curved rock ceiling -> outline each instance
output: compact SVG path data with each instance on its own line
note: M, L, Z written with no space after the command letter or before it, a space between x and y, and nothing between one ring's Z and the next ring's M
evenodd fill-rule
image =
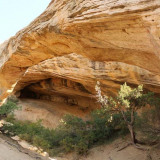
M36 92L37 84L42 89L49 79L53 82L67 81L67 88L69 83L69 89L58 86L51 87L51 89L61 94L72 94L84 97L94 98L94 85L97 80L101 81L103 87L108 94L114 94L118 88L120 84L126 82L130 84L144 84L145 88L160 94L160 5L160 0L154 0L94 0L52 0L47 9L28 26L0 46L0 98L4 99L14 90L15 92L21 90L27 86Z

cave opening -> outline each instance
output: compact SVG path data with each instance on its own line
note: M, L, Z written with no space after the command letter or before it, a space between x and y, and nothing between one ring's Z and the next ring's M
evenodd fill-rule
M21 90L18 98L22 98L33 99L39 99L39 94L31 90L27 87L25 87L25 88Z
M97 108L97 104L93 94L90 92L86 86L78 82L72 81L67 79L54 77L55 78L50 78L38 81L34 83L30 83L26 86L20 90L16 93L17 98L25 100L36 100L35 103L38 99L38 102L41 102L52 103L53 105L58 104L63 106L66 105L73 107L81 108L86 110L94 108Z

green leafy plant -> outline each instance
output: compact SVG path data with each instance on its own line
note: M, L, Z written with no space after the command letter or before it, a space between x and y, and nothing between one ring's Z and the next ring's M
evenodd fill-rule
M51 130L46 128L42 126L40 121L36 123L32 123L27 121L24 122L15 120L12 116L6 119L13 125L5 124L3 127L4 130L8 130L8 131L20 136L23 139L33 144L38 147L40 147L44 150L50 153L50 155L56 155L65 152L70 152L74 151L79 154L83 154L87 153L88 149L99 143L103 143L108 140L108 141L114 136L112 135L117 135L122 134L121 130L125 130L126 132L126 127L122 123L120 124L119 122L122 117L121 115L117 114L113 116L113 120L111 122L110 119L110 115L107 114L107 118L105 111L102 110L104 109L99 109L101 110L94 111L91 116L90 120L86 121L82 120L82 119L75 116L69 115L64 116L63 120L62 120L60 125L56 128Z
M137 132L140 132L141 137L141 141L145 144L156 144L160 142L160 105L156 105L158 106L154 106L151 108L149 108L142 112L141 116L138 116L136 119L135 127Z
M89 120L85 121L82 119L72 115L65 115L60 124L57 128L53 129L48 129L42 126L40 120L36 123L32 123L27 121L18 121L13 118L9 116L6 120L13 124L4 124L3 129L13 133L20 136L21 138L46 151L52 156L74 151L79 154L86 154L89 149L94 146L102 143L109 142L116 137L120 136L125 135L130 132L133 143L136 143L135 132L135 125L138 121L136 120L140 119L140 126L145 121L140 118L137 113L137 110L148 104L155 105L153 106L158 107L160 102L158 98L155 98L153 93L143 94L143 88L141 85L133 89L126 84L122 85L116 97L109 97L102 95L99 82L96 87L98 99L102 106L101 109L98 109L92 112ZM159 114L153 110L155 114Z
M137 110L143 107L147 104L156 105L159 103L159 100L154 97L152 92L151 94L150 92L146 94L143 93L143 87L144 86L140 85L136 88L132 88L125 83L122 85L121 86L117 96L113 97L107 97L106 95L102 95L101 91L100 84L98 81L97 84L95 88L97 92L98 101L101 103L102 108L103 108L108 112L121 113L123 119L127 126L131 136L131 139L134 144L137 143L137 140L135 136L135 129L134 131L135 119ZM112 115L111 118L112 120Z
M0 117L3 118L7 116L8 114L12 114L15 110L20 109L20 106L17 105L18 101L18 100L12 97L11 97L7 99L6 103L3 104L0 108Z

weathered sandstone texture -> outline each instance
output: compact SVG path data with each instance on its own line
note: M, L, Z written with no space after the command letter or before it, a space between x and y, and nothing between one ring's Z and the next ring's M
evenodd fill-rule
M28 26L0 46L0 97L3 101L13 90L20 98L32 98L45 100L49 100L55 102L63 102L70 106L75 105L86 109L91 107L96 108L94 87L97 80L101 82L103 90L111 95L115 94L120 84L126 82L131 85L144 84L145 89L160 93L160 4L160 0L71 0L52 0L47 9Z

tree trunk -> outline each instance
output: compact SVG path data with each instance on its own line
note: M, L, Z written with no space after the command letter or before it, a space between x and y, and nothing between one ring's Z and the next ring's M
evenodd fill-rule
M128 124L128 128L130 132L132 143L135 144L137 142L135 137L134 128L133 130L133 125Z
M137 143L137 141L135 137L134 126L133 128L134 124L134 111L132 107L131 116L131 122L128 121L123 111L121 111L123 117L125 122L126 122L127 125L130 132L131 138L133 144Z

